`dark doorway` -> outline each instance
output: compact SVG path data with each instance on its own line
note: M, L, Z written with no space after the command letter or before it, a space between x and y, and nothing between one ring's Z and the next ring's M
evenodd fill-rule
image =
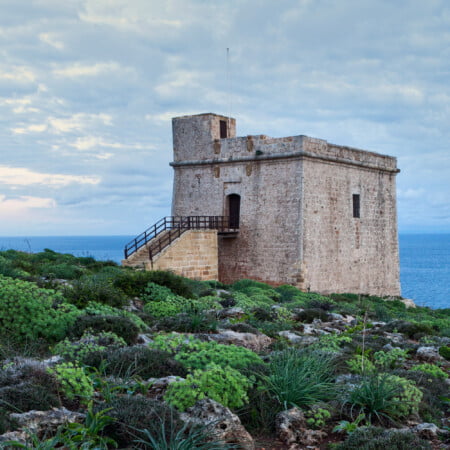
M236 194L232 194L228 196L229 225L229 227L235 229L239 228L240 214L240 196Z

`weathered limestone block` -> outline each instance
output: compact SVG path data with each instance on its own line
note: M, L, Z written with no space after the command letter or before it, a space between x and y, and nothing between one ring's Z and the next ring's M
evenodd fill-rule
M183 421L188 423L212 426L216 437L226 443L232 443L239 444L243 449L254 450L254 442L252 437L243 426L238 416L234 414L227 408L215 401L210 399L204 399L199 401L180 416Z

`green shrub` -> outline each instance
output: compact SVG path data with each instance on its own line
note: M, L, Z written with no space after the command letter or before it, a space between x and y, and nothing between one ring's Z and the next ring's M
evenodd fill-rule
M102 316L106 316L125 317L129 319L138 327L139 331L143 331L149 329L145 323L138 315L126 310L120 309L107 305L95 302L90 302L82 311L85 315Z
M364 374L373 373L375 370L375 365L364 355L355 355L346 362L349 369L351 373L358 374Z
M349 435L345 442L338 444L335 448L338 450L377 450L381 449L386 450L431 450L431 445L426 441L421 439L411 431L388 429L379 428L370 426L357 428L354 432Z
M43 366L30 364L20 365L12 363L0 371L0 405L5 411L14 412L19 412L28 411L34 409L47 410L60 405L54 377L48 373Z
M422 372L423 373L439 379L444 379L448 378L448 374L443 370L439 367L434 364L428 363L424 363L415 366L410 369L410 370Z
M175 294L187 298L195 298L195 296L190 285L189 281L185 278L168 271L149 271L149 281L168 288Z
M325 353L290 348L274 354L271 359L269 365L269 374L263 378L263 384L277 399L283 407L287 408L293 406L301 407L328 400L334 395L333 357Z
M172 429L179 430L183 428L183 423L179 418L178 413L170 407L162 402L140 396L120 396L109 401L98 405L96 409L108 409L108 415L112 417L116 420L114 424L106 427L105 434L116 440L121 448L140 448L149 449L154 447L143 445L133 445L137 439L144 439L148 436L144 430L148 430L152 435L158 433L160 426L160 421L171 424ZM169 439L169 434L167 434L165 439Z
M58 343L53 349L53 353L62 357L67 361L80 362L90 353L106 350L107 347L112 347L117 348L126 346L126 342L122 338L111 332L101 332L97 334L94 334L90 331L85 331L79 341L72 341L66 339Z
M229 408L236 408L244 405L248 400L247 391L252 385L251 381L236 370L229 366L221 367L215 364L211 364L203 369L195 371L187 376L186 380L172 383L168 386L164 399L171 405L182 411L193 405L199 400L205 398L209 398L214 400Z
M382 424L385 420L394 422L407 417L412 414L417 414L419 405L422 398L422 394L412 381L394 375L384 374L373 374L364 378L360 384L350 390L346 403L350 406L350 415L354 418L363 412L370 424L375 419Z
M155 325L156 329L170 332L173 331L184 333L205 333L217 331L217 320L215 316L206 313L202 311L194 311L186 313L182 313L175 316L165 317L161 318Z
M78 317L74 324L69 331L69 335L76 337L81 337L85 332L89 330L93 333L99 333L106 332L113 333L123 339L127 344L131 345L136 343L139 335L139 327L129 318L124 316L104 315L84 315Z
M442 357L448 361L450 361L450 347L448 346L441 346L439 349L439 353Z
M276 287L275 290L280 296L278 300L280 303L284 303L293 301L301 299L303 293L297 288L291 285L283 285Z
M151 279L151 272L143 270L136 270L129 268L123 268L114 278L113 284L123 292L130 298L135 297L140 297L144 292L145 288Z
M0 325L1 333L14 336L21 340L42 338L50 342L56 341L64 337L68 327L72 325L80 313L73 305L66 304L60 294L50 290L38 288L34 283L8 278L0 276Z
M93 397L94 390L92 382L85 372L83 368L69 362L70 363L62 363L48 369L48 372L56 377L60 384L63 392L66 397L71 400L77 397L83 402L86 403Z
M82 268L73 264L63 263L56 264L54 263L47 263L39 267L38 273L42 276L49 278L55 278L67 280L71 280L76 279L80 277L84 274L85 270Z
M186 370L182 364L174 359L170 353L163 351L140 346L99 351L87 354L83 360L84 364L103 370L106 375L112 375L118 377L129 377L138 376L144 379L153 377L158 378L170 375L186 376Z
M70 286L65 287L64 294L68 301L80 308L84 308L91 302L96 302L115 307L121 307L125 305L127 301L127 298L123 292L114 286L112 278L106 274L96 274L94 275L86 275L77 280L74 280Z
M431 335L435 334L435 330L428 324L424 323L413 322L409 322L401 320L394 320L396 321L389 322L383 329L391 332L396 331L400 333L404 334L411 339L415 339L417 340L424 335Z
M222 367L229 366L238 370L247 367L252 364L258 364L262 363L261 358L255 353L248 349L230 344L230 345L219 344L216 341L204 342L197 339L187 339L181 336L173 335L157 335L153 342L148 345L152 348L155 348L176 353L174 358L190 370L197 369L203 369L212 364L218 365Z
M374 361L377 366L385 370L389 369L393 369L402 365L402 364L406 359L409 351L399 348L394 348L387 352L383 351L379 351L374 354Z
M318 405L314 405L305 412L306 423L307 423L309 428L316 429L320 429L324 427L326 423L331 417L331 412L326 408L322 406Z
M308 308L310 309L305 309L296 313L296 320L306 323L312 323L315 319L319 319L323 321L326 321L330 319L330 315L327 312L320 308Z
M175 297L174 293L168 288L157 284L152 282L148 282L144 290L144 294L142 295L142 299L145 303L154 302L160 302L164 301L169 297Z

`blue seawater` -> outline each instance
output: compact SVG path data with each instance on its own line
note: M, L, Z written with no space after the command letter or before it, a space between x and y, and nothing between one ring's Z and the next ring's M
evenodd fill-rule
M41 236L37 237L0 237L0 250L12 249L34 253L43 251L45 248L53 250L60 253L69 253L78 256L91 256L98 260L111 260L119 263L124 258L123 251L126 244L134 238L134 236Z
M400 234L399 238L400 250L400 265L402 292L403 297L413 299L419 306L428 306L434 308L450 308L450 234ZM0 237L0 250L14 249L29 252L39 252L47 248L63 253L70 253L76 256L91 256L99 260L112 260L118 263L123 259L123 247L135 236L52 236L44 237Z
M400 260L400 267L402 294L403 297L413 299L418 306L428 306L434 308L450 308L450 234L399 234Z

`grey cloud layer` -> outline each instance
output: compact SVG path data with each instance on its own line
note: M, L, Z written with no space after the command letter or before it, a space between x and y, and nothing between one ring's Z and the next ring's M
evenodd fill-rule
M448 156L450 105L448 77L450 70L450 6L445 0L392 2L387 0L309 0L218 2L167 0L80 0L66 3L54 0L4 1L0 6L0 168L10 168L11 174L48 174L40 182L16 184L0 176L0 234L128 234L140 231L159 217L170 213L171 183L171 139L170 116L203 112L231 113L238 119L238 134L280 135L306 134L335 142L398 156L402 172L398 178L400 231L450 231L449 166ZM226 51L229 46L231 83L227 79ZM49 181L71 176L73 181L56 185ZM97 179L95 184L82 183L86 179Z

